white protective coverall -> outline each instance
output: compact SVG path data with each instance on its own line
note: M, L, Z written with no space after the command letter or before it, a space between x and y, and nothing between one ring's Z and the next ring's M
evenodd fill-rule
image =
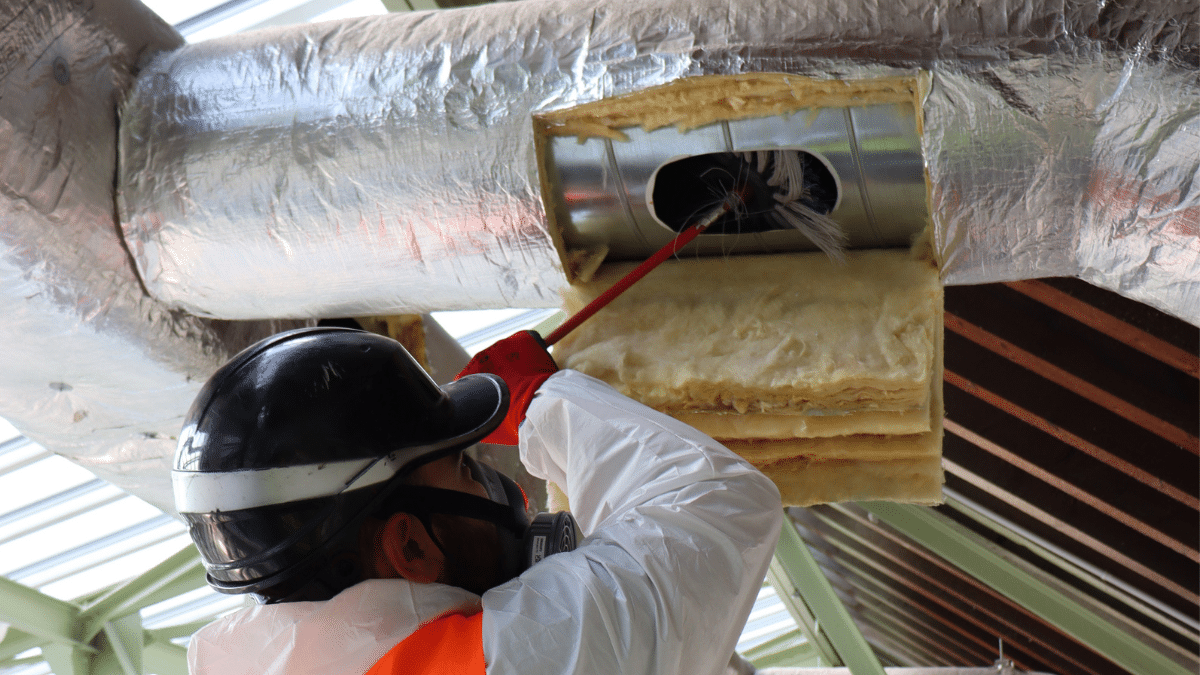
M575 551L551 556L514 579L479 596L455 587L398 580L365 580L327 601L251 606L216 621L195 634L188 649L192 675L360 675L422 624L450 612L473 614L483 607L483 648L489 674L716 674L725 670L774 550L783 517L778 490L766 477L706 435L625 397L602 382L573 371L561 371L542 384L521 427L520 457L531 473L562 486L585 537Z

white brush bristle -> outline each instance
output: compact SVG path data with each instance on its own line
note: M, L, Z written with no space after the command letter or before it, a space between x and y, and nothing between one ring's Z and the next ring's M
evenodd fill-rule
M848 240L846 233L835 220L808 207L801 200L808 195L804 187L803 165L798 152L787 150L762 150L744 154L746 161L754 164L761 175L770 164L774 169L765 182L779 191L774 195L777 202L772 218L782 225L791 227L801 232L832 260L838 263L844 263L846 259L845 252Z

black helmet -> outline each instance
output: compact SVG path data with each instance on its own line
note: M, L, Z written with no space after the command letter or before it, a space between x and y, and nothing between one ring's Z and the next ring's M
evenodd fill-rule
M211 586L225 593L254 593L267 601L326 599L361 579L356 549L359 524L389 499L405 474L420 465L478 442L499 424L508 407L508 391L499 377L476 374L439 387L399 343L382 336L344 328L308 328L278 334L249 347L216 372L204 386L189 411L179 441L172 474L176 505L201 553Z

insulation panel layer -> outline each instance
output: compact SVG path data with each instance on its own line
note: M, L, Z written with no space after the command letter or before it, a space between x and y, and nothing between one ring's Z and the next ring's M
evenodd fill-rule
M835 265L821 254L793 254L673 261L666 263L555 346L558 362L608 382L627 395L709 433L774 477L789 504L875 499L931 503L940 501L942 287L934 264L903 250L851 252L847 265ZM566 310L573 313L629 271L624 264L603 267L592 281L566 291Z

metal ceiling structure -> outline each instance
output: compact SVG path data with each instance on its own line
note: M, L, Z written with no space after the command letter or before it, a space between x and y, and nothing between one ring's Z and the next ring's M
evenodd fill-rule
M1008 659L1022 670L1091 675L1196 673L1200 666L1200 369L1200 330L1156 311L1075 280L1059 279L946 289L946 505L933 509L886 504L842 504L790 510L780 547L738 649L758 666L848 666L855 675L878 675L891 666L985 666ZM241 602L207 592L195 549L182 546L182 526L159 513L140 512L118 529L0 567L0 671L4 675L47 673L185 674L183 643L199 626ZM0 542L30 548L28 537L69 519L99 513L127 498L99 480L80 478L45 496L0 513ZM176 23L181 32L202 39L216 30L240 30L321 18L344 3L329 1L229 0ZM19 442L0 446L0 474L10 475L59 458ZM124 570L98 587L71 586L70 578L105 564ZM522 326L506 323L461 338L470 352ZM438 8L431 0L383 0L389 11ZM545 326L549 316L539 310L512 320ZM158 556L159 564L131 564L134 555Z
M870 644L883 660L899 665L983 665L996 659L999 644L1018 668L1066 674L1195 673L1200 667L1200 573L1198 493L1198 334L1195 327L1077 280L1052 279L946 289L945 399L947 433L944 444L947 504L934 509L882 504L841 504L789 510L794 524Z

